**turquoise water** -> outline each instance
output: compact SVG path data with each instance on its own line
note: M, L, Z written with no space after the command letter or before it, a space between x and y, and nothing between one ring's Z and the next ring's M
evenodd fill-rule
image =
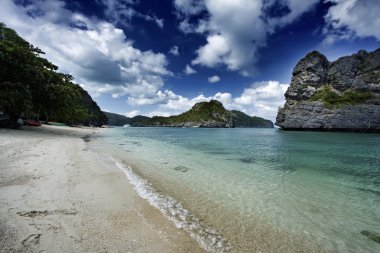
M195 129L165 128L114 128L105 132L103 138L120 150L111 155L129 168L145 182L141 187L148 187L150 192L155 190L157 194L153 195L144 191L146 198L159 208L166 204L181 208L180 214L168 209L168 216L192 233L199 233L195 239L211 235L216 236L203 241L205 248L216 251L252 252L256 251L291 252L331 251L336 252L380 252L380 244L369 239L359 232L366 230L380 233L380 135L371 134L299 132L287 132L274 129ZM194 230L194 223L203 224Z

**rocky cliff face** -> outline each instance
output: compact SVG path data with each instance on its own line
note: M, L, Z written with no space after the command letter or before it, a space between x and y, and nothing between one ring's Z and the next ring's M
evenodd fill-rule
M353 55L340 58L333 62L329 62L325 56L315 51L311 52L298 62L293 71L292 78L290 86L285 94L286 102L283 108L280 108L276 119L276 125L289 130L318 130L357 131L380 132L380 48L370 53L362 50Z

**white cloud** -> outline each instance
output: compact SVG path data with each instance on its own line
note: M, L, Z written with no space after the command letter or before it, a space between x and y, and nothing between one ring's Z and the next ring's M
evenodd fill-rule
M220 77L215 75L213 76L208 78L208 82L211 83L215 83L220 81Z
M203 65L209 67L213 67L225 61L224 57L231 52L231 48L230 45L226 40L226 38L220 35L211 35L207 37L207 44L197 50L197 58L192 61L192 64L196 65L197 64Z
M159 116L168 117L172 115L174 115L170 112L165 111L161 111L157 110L159 111L152 111L146 114L145 116L151 117L155 116Z
M255 115L267 118L273 120L275 119L279 107L283 106L285 102L284 94L289 86L288 84L282 84L277 81L264 81L262 82L257 82L251 85L251 87L244 89L243 93L238 97L234 98L234 104L239 105L245 108L251 115Z
M136 14L136 16L144 18L147 21L151 21L155 22L158 27L162 29L163 29L164 25L164 20L162 19L160 19L154 15L153 16L140 14L138 14L140 13Z
M190 14L195 15L193 14L198 14L205 9L203 0L175 0L174 3L175 6L177 10L183 13Z
M114 24L120 24L128 27L132 18L136 17L144 19L144 20L154 22L158 27L162 29L164 25L164 20L158 18L154 15L146 15L136 11L133 7L139 1L133 0L94 0L99 4L104 5L104 13L108 20L109 20Z
M181 97L177 95L173 92L169 90L163 90L165 91L158 90L158 91L150 96L134 96L128 97L128 101L127 99L128 104L136 106L149 105L157 104L161 104L165 103L170 100L175 100Z
M193 69L193 68L188 65L187 64L184 70L184 73L187 75L189 75L197 73L197 71Z
M163 76L173 75L166 67L168 63L165 55L161 53L155 53L151 51L141 51L133 46L133 42L127 39L123 31L112 24L98 19L85 17L79 13L68 10L63 1L56 0L46 1L35 1L31 4L24 6L16 5L12 0L3 0L0 10L0 20L10 27L14 29L23 37L46 52L46 58L58 65L61 72L68 73L74 76L76 81L86 88L92 95L97 96L108 93L115 97L126 95L142 99L155 97L157 93L164 85ZM48 12L43 8L49 8ZM28 14L32 13L33 18Z
M131 111L130 111L124 114L125 116L131 118L136 116L140 114L141 112L138 110L133 110Z
M155 21L158 26L162 29L164 25L164 20L162 19L155 18Z
M331 44L340 39L352 39L358 37L362 38L369 37L373 37L380 41L380 2L377 0L327 0L327 1L335 4L330 8L325 16L325 24L324 32L326 36L324 42L326 44Z
M171 54L175 56L179 56L179 51L178 46L172 46L169 52Z
M271 28L281 27L293 22L299 18L303 14L307 12L316 4L321 0L287 0L283 1L275 0L264 0L263 7L265 15L263 17L270 26L267 28L273 27ZM268 13L271 9L284 10L285 14L272 16ZM274 33L274 30L270 31Z
M226 66L229 70L238 71L244 75L251 75L255 73L254 65L258 59L258 49L266 45L267 36L275 31L279 27L283 26L292 22L304 13L310 10L319 0L312 0L308 1L300 0L289 0L285 1L269 0L206 0L202 1L188 0L176 0L174 4L180 19L179 29L187 34L191 32L204 34L208 42L197 50L197 56L192 62L192 64L210 67ZM278 8L278 5L289 11L282 15L278 16L271 16L270 11L271 8ZM191 18L200 16L204 17L195 22L190 22ZM198 15L202 12L206 12L208 15Z

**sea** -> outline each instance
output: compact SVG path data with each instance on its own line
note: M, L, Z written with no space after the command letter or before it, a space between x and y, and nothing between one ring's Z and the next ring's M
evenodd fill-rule
M89 142L89 149L124 172L137 193L158 209L180 229L186 230L206 251L214 252L380 252L380 243L368 237L380 235L380 134L282 131L278 129L241 128L227 129L185 128L144 128L120 127L106 130L93 141Z

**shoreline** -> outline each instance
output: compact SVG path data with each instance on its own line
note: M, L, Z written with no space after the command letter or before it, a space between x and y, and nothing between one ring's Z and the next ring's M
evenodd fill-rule
M179 229L155 208L137 194L123 172L115 166L106 163L86 148L86 141L91 141L90 136L99 133L99 129L91 128L76 128L49 126L44 126L37 128L26 127L22 130L12 130L0 129L0 158L2 162L0 167L0 248L5 252L107 252L205 252L185 231Z
M213 252L252 252L252 248L259 252L329 252L329 250L317 244L298 233L290 233L279 227L266 221L257 215L250 214L250 222L243 227L235 226L240 216L230 210L223 208L202 194L204 198L200 198L199 193L174 180L166 172L160 173L161 169L158 164L168 164L165 159L161 160L154 156L143 157L138 155L130 150L123 148L126 144L121 140L110 141L107 136L105 140L94 140L89 144L90 149L107 159L106 155L119 164L120 169L133 174L133 177L137 177L139 194L166 215L172 221L181 229L186 231L205 248ZM144 147L135 140L128 140L135 145ZM207 201L203 206L195 206L191 203L201 203ZM162 146L161 150L169 150L167 146ZM163 152L160 157L171 154ZM154 147L155 143L148 144ZM154 151L144 150L148 153Z

